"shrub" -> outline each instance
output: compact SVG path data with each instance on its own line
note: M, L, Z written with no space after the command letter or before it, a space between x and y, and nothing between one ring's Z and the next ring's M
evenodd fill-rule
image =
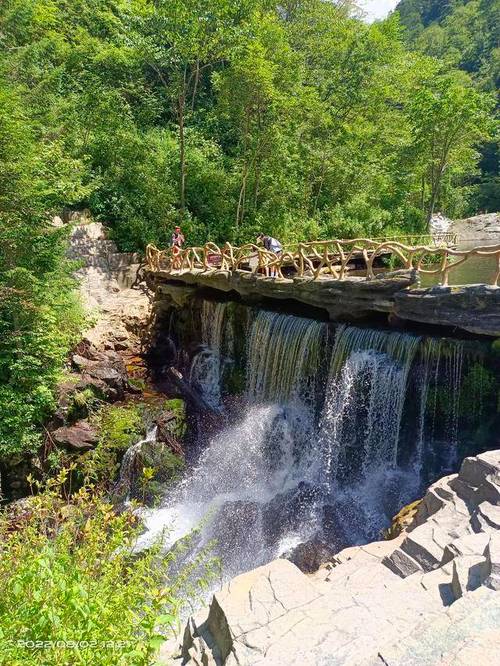
M173 551L162 555L159 543L139 553L135 549L140 529L137 518L131 510L118 514L92 486L82 488L68 500L61 491L66 486L68 470L63 470L56 479L51 480L19 510L4 510L0 515L0 663L13 665L96 666L140 666L151 664L160 645L171 634L178 622L180 586L188 579L192 582L196 575L193 566L176 574L176 580L169 579L169 569L177 557ZM211 562L205 552L196 561L202 582L208 574Z

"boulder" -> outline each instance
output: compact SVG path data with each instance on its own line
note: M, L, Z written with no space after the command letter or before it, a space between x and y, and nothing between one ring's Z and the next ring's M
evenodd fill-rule
M477 242L486 240L500 244L500 213L487 213L469 218L452 222L452 231L457 233L460 241L474 241L473 245L479 243Z
M317 487L301 481L298 486L275 496L263 509L264 536L268 545L274 545L285 535L291 533L300 533L304 525L308 525L313 515L320 496L320 492Z
M80 354L74 354L71 359L73 367L82 374L82 379L88 386L97 381L96 386L103 387L106 398L115 400L123 398L124 394L129 388L128 378L126 368L123 360L114 350L104 351L98 351L90 347L87 351L89 358Z
M294 564L304 573L314 573L318 571L322 565L332 560L336 551L318 538L315 537L287 551L281 556Z
M485 585L489 588L500 592L500 532L496 531L491 534L484 553L486 561L486 576Z
M98 434L95 429L91 426L87 420L81 420L70 426L64 426L57 429L50 434L55 443L65 448L76 451L82 451L89 450L95 447L98 442Z
M472 555L465 555L457 557L453 560L453 572L451 586L455 599L459 599L469 591L477 589L485 580L485 560L484 556Z
M293 565L285 560L277 560L270 564L233 579L231 586L227 586L214 595L206 619L199 624L193 623L184 638L182 653L185 662L191 660L190 650L196 638L201 638L206 646L212 646L211 650L216 662L223 663L231 656L229 663L255 664L265 651L265 647L269 642L270 636L260 632L261 629L285 617L286 614L316 599L320 596L312 583ZM291 630L296 618L290 617L286 623L280 622L279 629L285 633L287 627ZM254 640L246 642L242 638L250 633L254 634ZM282 663L288 663L284 654Z

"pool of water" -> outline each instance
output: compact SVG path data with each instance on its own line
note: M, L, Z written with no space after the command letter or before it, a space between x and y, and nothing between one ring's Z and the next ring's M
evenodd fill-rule
M495 256L487 257L474 255L449 272L449 285L452 286L471 284L492 284L497 268L497 261ZM500 238L496 241L491 239L483 241L475 241L463 242L456 248L461 250L474 248L479 246L484 247L496 245L500 245ZM440 280L439 274L421 274L421 286L426 287L439 284ZM434 268L438 268L437 264Z

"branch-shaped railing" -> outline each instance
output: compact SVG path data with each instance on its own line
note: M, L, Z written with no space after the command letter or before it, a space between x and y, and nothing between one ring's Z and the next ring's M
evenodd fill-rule
M438 242L410 245L403 243L401 239L364 239L317 241L285 246L281 253L274 253L261 246L250 243L239 247L227 243L221 247L211 242L201 247L160 250L149 244L145 250L148 271L166 273L173 276L189 272L212 274L221 271L277 278L296 277L316 280L326 278L345 281L349 273L360 272L369 280L375 278L376 264L384 256L388 264L385 270L401 268L415 270L420 274L437 276L441 285L448 286L450 273L474 256L495 261L491 284L497 287L500 279L500 245L477 247L467 250L455 250L456 237L450 234L443 234ZM406 238L431 238L422 236Z

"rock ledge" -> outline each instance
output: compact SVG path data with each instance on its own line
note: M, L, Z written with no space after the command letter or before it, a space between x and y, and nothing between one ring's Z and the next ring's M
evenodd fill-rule
M178 663L211 666L283 666L356 666L366 665L408 666L497 664L500 645L500 451L492 451L464 460L459 473L442 479L430 487L409 527L396 539L343 550L333 558L333 562L312 576L306 576L290 562L281 559L237 577L213 596L210 606L189 619L185 628ZM165 663L173 663L164 649Z

